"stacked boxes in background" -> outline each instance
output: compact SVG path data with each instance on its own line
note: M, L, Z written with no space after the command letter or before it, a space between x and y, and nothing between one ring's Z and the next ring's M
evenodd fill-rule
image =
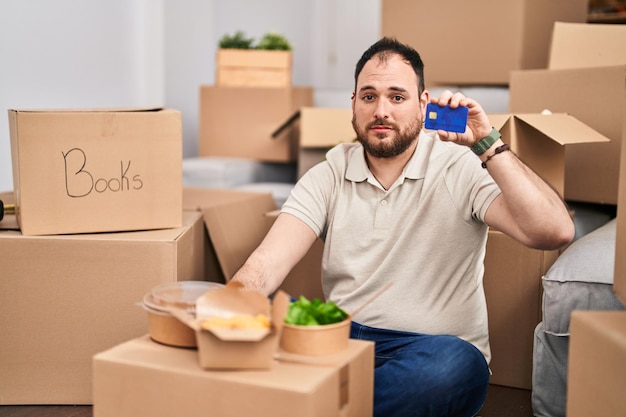
M382 35L394 36L416 48L426 64L426 85L508 85L511 70L546 68L553 26L555 21L584 23L587 17L588 0L571 0L566 3L540 0L507 0L503 1L481 0L469 2L448 1L428 2L417 2L410 0L382 0ZM471 45L477 47L468 47L467 35L471 33Z
M2 331L0 344L0 404L91 404L91 357L98 352L147 332L147 314L135 304L155 285L180 280L205 280L204 253L206 235L200 213L182 210L182 129L180 112L169 109L121 109L115 110L9 111L12 157L15 191L1 197L3 201L16 202L17 216L6 216L0 224L0 270L0 319Z
M200 120L198 144L198 156L203 157L231 157L244 158L257 161L292 163L296 161L298 141L297 130L292 128L283 130L277 135L273 135L282 122L302 106L311 106L313 102L313 88L292 86L292 51L223 49L219 48L217 52L216 86L201 85L199 93L200 111Z

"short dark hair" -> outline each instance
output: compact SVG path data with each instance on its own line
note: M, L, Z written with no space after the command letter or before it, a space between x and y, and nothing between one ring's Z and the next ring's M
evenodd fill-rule
M406 62L410 64L418 78L418 90L420 94L425 90L424 72L424 64L419 54L415 49L408 45L400 42L396 39L392 37L384 37L372 45L365 51L356 65L355 74L355 90L358 77L366 63L375 56L379 56L383 61L393 54L399 54Z

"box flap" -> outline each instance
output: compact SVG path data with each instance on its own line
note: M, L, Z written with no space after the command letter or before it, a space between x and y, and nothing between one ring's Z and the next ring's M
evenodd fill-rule
M588 126L569 114L561 113L545 114L536 113L532 114L515 114L516 118L525 122L556 142L562 145L581 143L604 142L610 142L610 139Z
M265 213L278 209L271 193L202 188L183 188L183 207L202 211L206 227L212 244L226 280L230 279L243 264L247 258L263 239L267 231Z
M553 30L548 67L550 69L559 69L593 67L620 65L626 64L626 26L620 25L581 23L555 22Z

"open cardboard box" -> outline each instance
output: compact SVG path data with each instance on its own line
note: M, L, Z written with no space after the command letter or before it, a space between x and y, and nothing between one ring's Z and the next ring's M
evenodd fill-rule
M280 291L275 294L271 305L269 298L258 292L226 286L222 289L209 291L198 299L196 303L196 316L192 318L181 311L173 313L181 320L195 330L199 362L201 367L205 369L270 369L278 348L285 316L290 302L289 297L286 293ZM255 316L261 314L270 319L270 328L243 328L207 327L202 324L207 320L213 317Z
M269 162L293 162L297 160L298 131L294 126L284 130L277 136L271 135L287 118L301 107L313 105L313 89L309 87L227 87L205 85L200 87L200 104L198 150L198 156L225 157L237 157Z
M266 235L278 214L275 202L270 193L223 189L184 187L183 192L183 206L188 210L196 210L202 213L209 240L206 250L206 269L212 275L206 279L217 282L228 282ZM296 297L303 295L310 299L323 297L321 285L321 256L323 249L323 243L319 238L303 259L289 273L280 288L287 293Z
M313 166L324 159L326 153L330 148L343 142L351 142L355 140L355 134L352 124L352 109L345 108L302 107L295 112L274 131L273 136L277 136L287 129L299 129L298 178L300 177Z
M544 114L538 113L516 113L514 114L492 114L488 115L493 126L501 132L503 141L510 144L511 148L519 157L525 163L551 185L563 197L566 186L566 148L580 144L593 144L597 146L602 146L611 141L607 137L586 125L571 115L563 113Z

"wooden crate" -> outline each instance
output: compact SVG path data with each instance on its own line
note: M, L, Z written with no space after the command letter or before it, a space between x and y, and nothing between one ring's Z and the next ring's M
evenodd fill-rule
M292 83L291 73L292 69L292 52L279 50L253 50L231 49L217 49L217 63L216 86L272 87L289 87Z

